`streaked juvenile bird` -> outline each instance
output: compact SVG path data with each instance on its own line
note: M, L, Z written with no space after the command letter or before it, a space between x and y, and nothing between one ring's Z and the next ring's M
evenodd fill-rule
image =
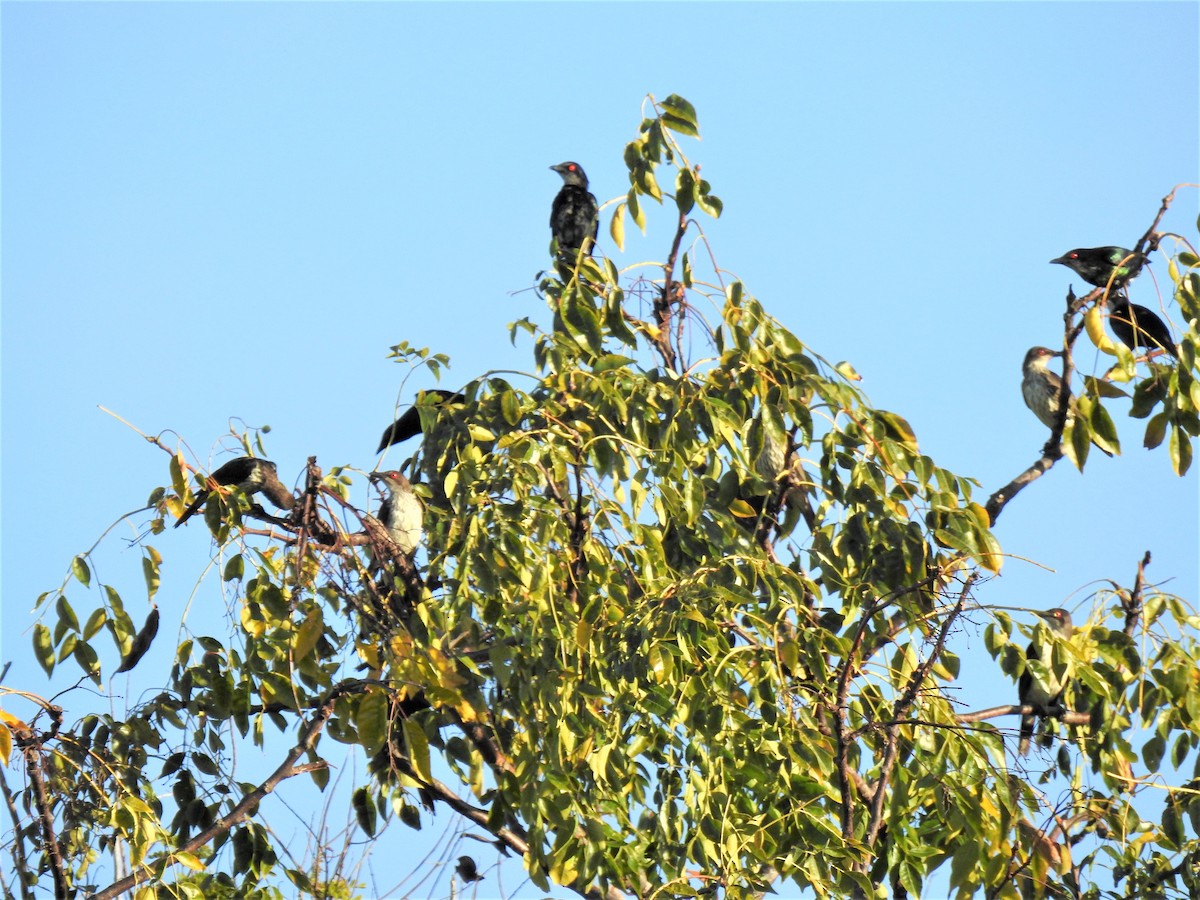
M591 256L598 232L599 218L596 198L588 190L588 179L579 163L567 161L549 168L560 174L564 183L553 202L550 219L551 234L557 240L559 255L568 256L572 264L580 249L587 240L586 254Z
M411 556L421 542L423 527L423 506L407 477L397 471L371 472L368 477L373 482L382 485L388 493L376 516L404 555Z
M1027 648L1026 659L1043 661L1046 666L1045 678L1035 677L1028 666L1019 678L1018 689L1020 705L1033 707L1036 715L1022 715L1018 753L1022 756L1027 755L1034 729L1036 717L1045 708L1060 704L1068 679L1065 674L1061 677L1056 677L1051 666L1051 654L1052 642L1038 641L1039 632L1035 630L1034 639ZM1075 632L1068 610L1056 608L1038 614L1044 621L1050 632L1059 639L1068 640Z
M215 486L236 487L249 496L261 492L279 509L290 510L294 504L294 497L278 478L275 462L251 457L238 457L222 465L208 477L209 487L199 490L193 503L187 507L174 526L182 525L203 506Z
M1094 248L1077 248L1068 252L1057 258L1050 260L1050 264L1059 264L1069 267L1088 283L1094 286L1107 287L1111 276L1113 289L1121 287L1138 274L1145 259L1142 254L1134 254L1126 248L1115 246L1106 246Z
M1052 429L1056 423L1060 409L1059 400L1062 382L1061 377L1048 368L1049 359L1062 356L1062 351L1053 351L1046 347L1036 346L1028 350L1022 365L1022 394L1025 402L1043 424ZM1071 421L1072 413L1068 411L1067 422Z
M466 399L462 393L435 389L418 392L417 402L411 406L384 431L377 450L379 454L388 447L421 433L420 411L418 407L423 404L438 407L454 403L461 403Z
M1152 351L1161 348L1173 357L1178 358L1178 352L1167 326L1155 313L1143 306L1131 303L1124 296L1117 296L1109 305L1109 322L1115 337L1131 350L1142 347Z

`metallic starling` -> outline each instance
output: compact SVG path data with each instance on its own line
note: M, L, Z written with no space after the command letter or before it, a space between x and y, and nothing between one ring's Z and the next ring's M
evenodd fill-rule
M453 403L462 403L466 399L462 393L434 389L418 392L416 404L410 407L384 431L377 450L378 454L389 447L422 432L418 405L428 405L439 407Z
M1116 338L1131 350L1142 347L1152 351L1161 348L1173 357L1178 358L1178 352L1167 326L1155 313L1143 306L1129 303L1128 299L1123 296L1118 296L1109 303L1109 323Z
M1022 385L1022 394L1026 404L1044 425L1053 429L1057 421L1059 412L1059 400L1062 381L1060 376L1048 368L1050 358L1062 356L1062 351L1053 351L1045 347L1035 346L1027 352L1022 367L1023 376ZM1071 421L1072 413L1068 411L1067 422Z
M1108 287L1110 276L1112 280L1112 288L1119 288L1137 275L1146 258L1140 254L1134 254L1128 249L1115 246L1105 246L1094 248L1078 248L1070 251L1057 258L1050 260L1051 264L1059 264L1069 267L1088 283L1098 287Z
M261 491L279 509L290 510L294 504L294 496L278 479L275 462L249 457L239 457L222 465L209 476L209 484L238 488L249 496ZM197 492L195 500L181 515L174 527L179 527L201 508L211 493L211 488L204 488Z
M416 495L409 480L398 471L371 472L368 477L373 482L382 484L389 494L382 504L377 515L378 520L387 530L390 536L405 556L412 556L422 539L423 509L421 501Z
M1035 629L1034 638L1026 650L1026 660L1038 660L1046 662L1046 676L1044 680L1036 679L1028 667L1019 678L1018 689L1020 706L1032 706L1038 715L1046 708L1059 705L1068 680L1065 674L1061 677L1056 677L1051 664L1051 643L1038 641L1039 632ZM1074 632L1070 613L1061 607L1037 614L1044 620L1050 632L1059 639L1069 639ZM1036 715L1022 715L1018 753L1022 756L1027 755L1035 724Z
M553 202L550 220L552 235L557 241L559 255L568 257L573 265L575 258L586 239L590 238L585 247L587 255L591 255L598 232L599 218L596 198L588 190L588 179L581 166L574 162L568 161L549 167L560 174L564 183Z

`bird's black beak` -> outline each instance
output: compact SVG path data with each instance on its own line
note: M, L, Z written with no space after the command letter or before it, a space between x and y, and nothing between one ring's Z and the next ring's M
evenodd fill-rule
M1065 257L1059 257L1050 260L1049 263L1052 264L1066 264Z

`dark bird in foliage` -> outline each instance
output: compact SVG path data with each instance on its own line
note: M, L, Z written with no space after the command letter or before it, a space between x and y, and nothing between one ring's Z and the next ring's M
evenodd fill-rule
M1048 368L1049 359L1062 356L1062 351L1053 351L1046 347L1036 346L1027 351L1022 367L1023 376L1022 385L1022 394L1026 404L1044 425L1053 429L1057 421L1060 409L1059 402L1062 381L1059 375ZM1072 418L1068 412L1068 422Z
M420 392L417 397L417 403L410 407L384 431L377 450L378 454L388 447L421 433L421 425L418 405L428 404L437 407L462 402L466 399L462 393L434 389Z
M371 472L369 477L372 482L382 485L387 491L388 495L381 505L377 517L379 521L387 530L391 538L406 556L411 556L421 542L423 525L423 506L406 477L398 471Z
M153 606L141 630L136 634L129 651L116 671L118 674L130 671L135 667L148 650L158 630L159 624L159 613L157 606Z
M598 232L599 218L596 198L588 190L588 179L579 163L568 161L549 167L559 173L564 182L552 205L550 224L553 236L557 241L559 255L568 256L572 263L587 239L586 252L590 257Z
M1166 324L1155 313L1143 306L1131 303L1124 296L1117 296L1109 305L1109 322L1115 337L1131 350L1142 347L1152 351L1161 348L1174 357L1178 359L1178 352Z
M1035 631L1033 640L1026 650L1026 659L1046 661L1048 670L1044 680L1035 677L1027 667L1020 677L1018 687L1020 705L1032 707L1038 715L1046 708L1060 705L1066 685L1066 678L1059 679L1049 670L1052 643L1037 640L1039 632ZM1050 632L1060 639L1069 639L1074 632L1071 616L1065 609L1057 608L1037 614L1042 618ZM1036 718L1036 714L1022 715L1018 753L1022 756L1027 755L1033 734Z
M198 490L195 500L183 513L175 524L178 528L202 507L210 495L213 485L238 488L248 495L261 492L279 509L290 510L294 504L294 497L278 478L275 462L249 457L239 457L222 465L209 476L210 487Z
M455 868L456 872L461 879L467 883L484 880L484 876L479 875L475 861L469 856L464 855L458 858L458 862Z
M1108 287L1111 277L1113 289L1121 287L1138 274L1145 259L1142 254L1134 254L1128 249L1116 246L1106 246L1094 248L1077 248L1051 260L1051 264L1059 264L1069 267L1088 283L1098 287Z

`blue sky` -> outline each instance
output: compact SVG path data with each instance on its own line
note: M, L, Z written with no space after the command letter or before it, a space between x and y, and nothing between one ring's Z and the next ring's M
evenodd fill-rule
M697 106L704 140L686 147L726 206L722 220L705 224L719 262L819 355L854 363L873 402L908 417L926 454L981 483L981 499L1032 462L1047 434L1019 399L1020 362L1029 345L1057 343L1069 271L1046 262L1071 247L1135 243L1174 184L1197 181L1197 6L1185 3L829 4L6 4L2 5L2 395L3 659L15 662L7 684L42 691L47 682L29 659L29 611L37 594L58 586L69 560L167 477L164 456L97 407L108 407L146 433L173 432L205 464L231 417L272 428L268 447L286 483L298 477L306 458L367 469L394 404L433 382L418 375L398 394L405 371L384 358L400 340L452 355L451 387L487 369L532 369L528 342L509 343L506 324L523 316L550 322L530 288L547 259L549 205L560 181L547 167L568 158L583 163L602 202L626 191L622 147L636 132L643 95L679 93ZM1139 423L1119 418L1124 456L1092 459L1083 477L1063 463L1009 505L995 531L1014 561L979 593L987 604L1075 607L1106 577L1128 584L1143 550L1155 553L1150 575L1193 603L1197 600L1197 475L1175 479L1164 453L1141 450ZM162 667L185 603L192 628L230 629L214 584L195 584L210 551L202 526L153 539L164 555ZM957 648L979 672L964 679L963 701L973 708L1010 701L1013 693L969 628ZM103 578L124 588L136 616L142 575L125 526L102 557ZM1134 300L1177 317L1163 263L1133 285ZM669 238L660 217L647 238L630 234L621 264L665 256ZM1194 234L1196 192L1183 190L1163 228ZM397 829L382 840L405 847L413 838ZM1081 341L1077 364L1096 364Z

